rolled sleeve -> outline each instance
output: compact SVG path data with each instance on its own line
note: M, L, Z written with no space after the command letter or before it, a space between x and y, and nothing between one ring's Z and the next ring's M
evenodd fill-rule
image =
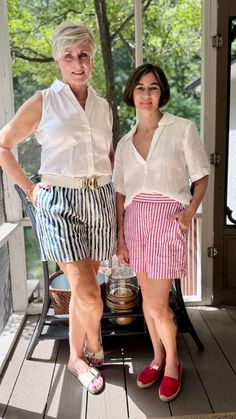
M210 171L210 167L209 160L206 153L204 145L198 133L196 125L191 120L188 127L187 126L184 148L185 157L190 179L193 182L207 175L209 175Z

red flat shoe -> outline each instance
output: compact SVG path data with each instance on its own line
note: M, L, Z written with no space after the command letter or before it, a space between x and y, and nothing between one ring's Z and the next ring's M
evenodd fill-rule
M137 386L140 388L148 388L150 387L156 382L163 372L165 367L165 360L164 358L162 362L159 366L157 365L151 366L150 364L145 367L140 373L137 379Z
M178 370L178 378L176 379L172 377L166 376L164 374L164 376L161 382L159 390L159 396L162 401L168 402L174 399L178 394L180 390L181 386L182 366L180 362L179 361Z

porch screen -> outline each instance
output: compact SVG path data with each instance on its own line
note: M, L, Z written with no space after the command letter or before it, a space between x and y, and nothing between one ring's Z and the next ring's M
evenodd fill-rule
M12 297L10 283L9 258L8 244L6 243L0 247L0 334L1 334L12 312ZM0 225L2 225L6 220L4 197L3 181L2 176L2 171L0 171Z

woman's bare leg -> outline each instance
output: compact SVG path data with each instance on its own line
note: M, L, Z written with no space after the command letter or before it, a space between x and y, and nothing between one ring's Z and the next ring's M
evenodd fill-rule
M161 340L157 329L153 318L151 317L149 313L149 309L147 305L147 303L143 297L143 311L145 319L148 329L152 344L153 348L154 355L154 359L152 360L151 365L160 365L162 362L165 355L165 351ZM137 278L142 291L142 286L141 284L146 282L148 279L146 273L141 273L143 274L137 274Z
M165 374L176 379L178 376L178 371L177 367L179 363L177 354L176 337L176 328L173 319L173 314L169 307L169 295L172 283L172 280L166 279L161 280L155 279L150 279L142 276L139 280L140 285L145 308L145 314L153 320L153 324L149 321L151 325L151 334L155 329L154 342L158 350L159 345L156 340L159 337L164 347L166 354L166 361ZM152 327L154 323L155 327ZM154 352L155 354L155 347Z
M103 305L100 293L100 288L96 279L96 275L99 268L99 262L93 261L89 259L82 260L69 263L59 263L60 267L70 282L71 292L69 332L70 352L70 359L69 363L72 363L74 368L80 372L84 372L89 368L83 357L85 341L87 341L91 350L95 352L99 351L101 348L100 335L100 325L103 309ZM99 383L100 378L94 380L93 384Z

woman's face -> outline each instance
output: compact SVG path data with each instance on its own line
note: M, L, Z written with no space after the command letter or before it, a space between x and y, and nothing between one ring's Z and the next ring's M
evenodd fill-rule
M71 85L81 85L86 84L91 72L92 68L92 53L91 49L89 45L85 44L86 45L72 45L68 46L62 56L56 60L56 64L62 75L63 81Z
M137 84L134 89L133 96L134 103L137 110L141 111L148 110L157 110L159 107L159 103L161 95L161 88L159 83L157 79L154 74L151 72L142 76Z

